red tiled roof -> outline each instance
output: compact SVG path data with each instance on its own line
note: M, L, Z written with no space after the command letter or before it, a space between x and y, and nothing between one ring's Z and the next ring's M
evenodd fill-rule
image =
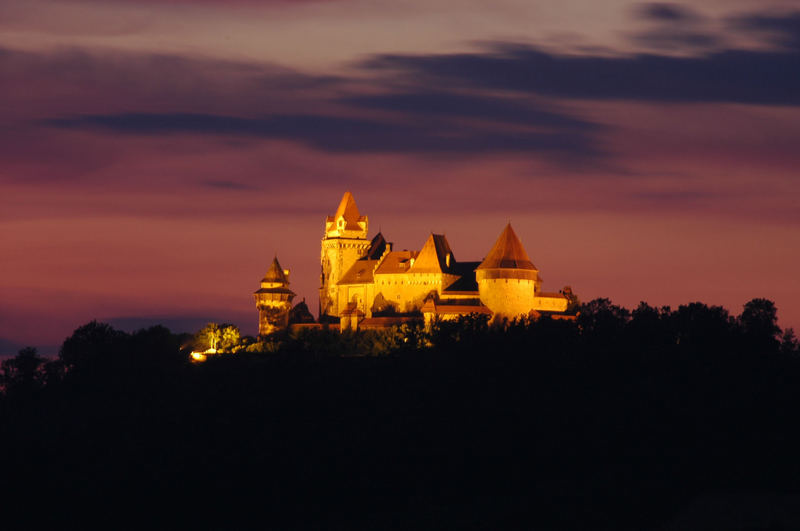
M366 260L362 259L355 262L353 266L349 269L338 283L339 285L350 284L366 284L373 283L374 279L373 273L379 260Z
M265 276L262 280L262 282L273 282L288 283L288 280L285 275L284 271L281 267L276 256L273 261Z
M484 260L476 269L519 269L536 270L536 268L528 256L521 242L511 227L510 222L505 228Z
M419 253L418 251L411 251L405 250L403 251L392 251L387 254L375 272L375 274L392 274L407 273L410 267L410 259L416 258Z

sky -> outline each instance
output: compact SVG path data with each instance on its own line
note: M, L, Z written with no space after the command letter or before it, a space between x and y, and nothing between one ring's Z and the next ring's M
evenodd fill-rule
M457 260L481 260L509 220L551 292L569 284L583 302L602 296L632 309L641 301L675 307L695 301L724 306L735 316L749 299L763 296L777 303L780 326L800 328L800 8L795 1L697 0L690 3L646 3L617 0L299 0L0 0L0 355L30 344L50 355L79 326L95 318L126 330L159 324L191 333L209 321L236 323L247 334L257 333L257 316L252 295L275 254L290 272L291 287L316 313L324 221L348 189L370 221L370 237L379 230L399 249L419 249L431 232L446 234Z

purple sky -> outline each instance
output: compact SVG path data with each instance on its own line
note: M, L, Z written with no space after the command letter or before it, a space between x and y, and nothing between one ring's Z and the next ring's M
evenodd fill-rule
M209 320L233 322L250 334L258 328L252 294L275 253L292 274L292 288L316 310L320 241L326 216L333 213L345 189L352 191L374 234L379 228L397 248L420 248L430 231L446 233L458 260L480 260L509 219L544 278L544 290L556 290L569 283L583 301L602 296L632 308L640 301L673 306L697 300L725 306L736 315L748 299L765 296L777 302L781 326L800 326L800 57L800 10L794 1L712 0L684 4L570 1L266 1L0 0L0 168L1 198L0 354L31 344L49 353L78 326L96 318L128 329L162 322L177 331L192 331Z

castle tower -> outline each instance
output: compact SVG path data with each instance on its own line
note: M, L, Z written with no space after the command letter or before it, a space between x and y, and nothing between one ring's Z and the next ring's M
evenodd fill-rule
M494 313L509 318L513 318L528 314L535 306L535 297L540 288L540 282L538 271L528 256L522 244L509 223L505 228L486 257L476 270L476 277L481 301Z
M289 283L289 270L282 269L276 256L265 276L261 281L261 288L254 293L255 300L259 315L259 335L264 336L286 328L288 324L289 312L292 306L292 300L295 295L288 287Z
M334 215L326 217L325 226L325 233L321 245L321 274L319 315L321 322L328 320L339 320L339 315L346 305L347 301L339 301L338 282L357 260L368 252L370 242L367 238L368 228L368 217L360 215L352 194L348 191L344 195Z

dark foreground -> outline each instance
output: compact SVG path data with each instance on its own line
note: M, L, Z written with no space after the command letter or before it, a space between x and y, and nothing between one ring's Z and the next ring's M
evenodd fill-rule
M14 389L2 402L2 520L27 529L40 522L61 528L79 527L89 519L110 527L316 529L508 529L791 529L800 526L800 427L800 363L796 342L776 340L777 330L759 331L712 309L695 307L680 318L668 313L621 315L613 308L587 309L580 324L544 321L499 332L474 321L442 328L423 347L418 336L380 357L344 357L324 353L327 343L334 352L342 340L323 334L289 342L272 354L236 354L191 367L179 355L179 338L157 329L127 338L91 336L65 356L72 368L46 385Z

